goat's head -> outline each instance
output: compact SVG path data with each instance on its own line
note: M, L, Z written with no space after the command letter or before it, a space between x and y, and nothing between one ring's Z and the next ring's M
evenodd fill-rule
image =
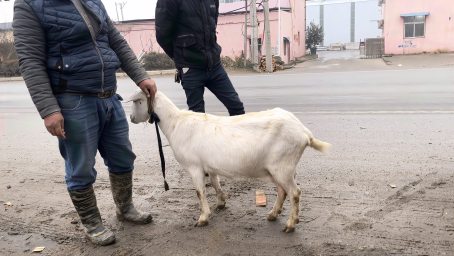
M130 116L130 118L131 122L137 124L139 123L148 121L150 118L150 109L151 111L153 110L148 108L153 105L142 90L138 89L135 94L134 94L129 98L127 102L128 102L132 101L133 103L132 112Z

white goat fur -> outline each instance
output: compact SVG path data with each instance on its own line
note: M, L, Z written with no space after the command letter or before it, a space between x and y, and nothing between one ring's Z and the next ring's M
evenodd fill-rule
M207 224L210 210L206 197L204 179L204 172L209 174L218 199L218 208L223 208L225 204L225 196L221 189L217 175L229 177L252 177L275 183L278 191L278 196L274 206L268 216L268 221L276 220L287 194L290 198L292 209L284 231L289 232L294 231L295 225L298 221L300 190L295 183L296 166L305 148L309 146L319 151L326 151L331 145L313 137L312 133L291 113L280 108L231 117L217 116L178 109L163 93L157 92L153 105L154 111L160 119L159 127L167 138L179 164L189 172L193 180L201 206L201 214L196 226L203 226ZM131 97L134 104L131 120L135 123L144 122L148 120L146 95L140 91Z

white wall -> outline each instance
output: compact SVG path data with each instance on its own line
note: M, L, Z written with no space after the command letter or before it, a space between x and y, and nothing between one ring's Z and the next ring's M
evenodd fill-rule
M102 0L102 1L109 15L112 20L117 21L117 8L118 10L118 16L121 21L121 12L120 7L116 8L115 3L119 3L124 2L126 3L123 8L123 12L124 20L146 19L150 19L154 18L155 14L155 9L157 0Z
M359 42L361 38L364 41L365 38L374 38L382 36L382 30L378 28L378 20L382 19L381 15L381 11L377 0L362 2L356 2L356 32L355 41Z
M0 23L4 23L11 22L13 18L13 12L14 0L4 1L6 0L0 0Z
M339 4L325 5L324 13L324 17L325 45L329 45L332 43L345 43L350 42L350 6L350 2L345 4Z
M340 1L337 2L324 5L324 20L325 38L324 45L328 46L333 43L350 43L351 2L343 3ZM368 0L366 1L360 1L356 2L355 17L355 41L358 42L367 38L374 38L379 36L383 33L378 29L377 20L381 19L378 4L378 0ZM307 13L306 20L308 26L311 21L319 25L320 17L320 5L308 5L306 9Z

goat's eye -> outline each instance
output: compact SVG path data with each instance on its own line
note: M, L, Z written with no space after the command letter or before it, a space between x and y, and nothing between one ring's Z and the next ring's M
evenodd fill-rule
M141 104L141 102L138 103Z

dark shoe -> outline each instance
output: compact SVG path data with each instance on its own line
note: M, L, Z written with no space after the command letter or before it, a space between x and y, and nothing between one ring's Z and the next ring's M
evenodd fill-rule
M116 174L110 173L109 175L111 183L111 187L114 200L116 206L116 210L117 218L121 221L128 221L139 224L146 224L152 222L152 217L150 213L141 212L134 207L132 200L132 172L124 174Z
M83 225L85 230L85 233L88 238L93 244L105 246L111 244L115 242L115 236L113 232L103 226L101 216L99 210L97 206L95 194L93 190L93 186L86 189L80 190L69 191L70 196L73 203Z

